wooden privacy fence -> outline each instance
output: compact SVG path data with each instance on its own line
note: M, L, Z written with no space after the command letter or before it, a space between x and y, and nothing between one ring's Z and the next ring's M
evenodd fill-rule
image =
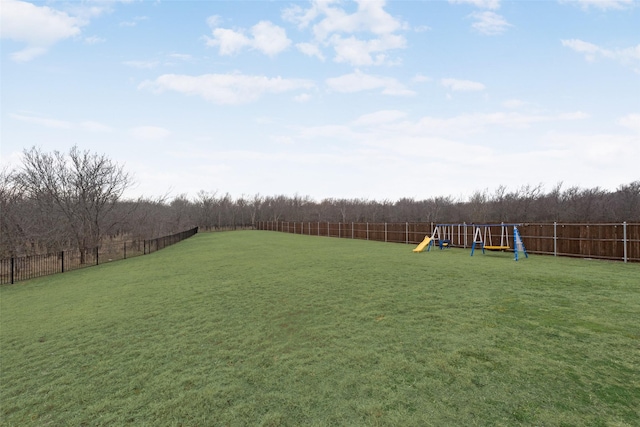
M123 241L88 249L83 251L77 250L64 251L46 254L8 258L0 260L0 284L10 284L20 281L57 273L61 273L86 267L93 266L108 262L152 253L179 242L194 235L198 232L198 227L171 235L148 240Z
M601 259L618 260L626 262L640 262L640 223L623 223L584 224L554 223L529 223L518 225L519 230L528 253ZM431 236L437 223L358 223L263 221L257 224L258 229L319 236L369 240L418 245L426 236ZM470 248L473 242L474 224L451 224L451 241L454 246ZM500 241L501 225L490 226L488 231L495 243ZM508 227L510 245L513 244L512 227Z

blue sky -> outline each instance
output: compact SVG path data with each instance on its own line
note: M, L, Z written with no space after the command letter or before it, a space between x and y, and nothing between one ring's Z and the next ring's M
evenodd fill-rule
M313 198L419 199L437 196L467 197L471 193L504 185L512 191L525 185L599 187L610 190L640 178L640 2L629 0L504 1L498 0L390 1L53 1L32 2L1 0L1 156L3 166L18 165L22 150L35 145L46 151L66 151L73 145L110 156L134 175L136 185L128 196L194 195L201 190L242 195L307 195Z

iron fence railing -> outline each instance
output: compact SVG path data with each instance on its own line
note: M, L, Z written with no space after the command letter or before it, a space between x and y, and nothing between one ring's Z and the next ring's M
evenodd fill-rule
M13 283L52 274L61 273L112 261L130 258L155 252L193 236L198 232L198 227L170 235L148 240L137 240L106 244L96 247L83 250L71 250L54 253L7 258L0 260L0 285Z

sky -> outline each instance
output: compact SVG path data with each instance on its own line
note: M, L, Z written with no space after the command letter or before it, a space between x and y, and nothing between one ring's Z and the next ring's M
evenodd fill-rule
M640 178L640 0L575 0L513 1L497 0L385 1L140 1L132 0L36 1L0 0L1 71L0 78L0 158L4 168L18 168L23 150L36 146L46 152L67 151L73 146L110 157L132 175L135 182L126 197L195 196L200 190L238 196L275 195L391 200L445 196L465 198L474 192L541 184L547 192L561 182L563 187L600 188L610 191Z

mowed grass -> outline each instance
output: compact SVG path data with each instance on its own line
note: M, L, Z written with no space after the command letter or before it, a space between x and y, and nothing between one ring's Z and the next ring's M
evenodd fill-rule
M452 249L414 255L408 245L250 231L202 234L154 254L0 288L1 421L6 426L227 426L263 425L268 426L476 426L640 426L640 265L538 256L516 262L506 253L469 256L469 250Z

